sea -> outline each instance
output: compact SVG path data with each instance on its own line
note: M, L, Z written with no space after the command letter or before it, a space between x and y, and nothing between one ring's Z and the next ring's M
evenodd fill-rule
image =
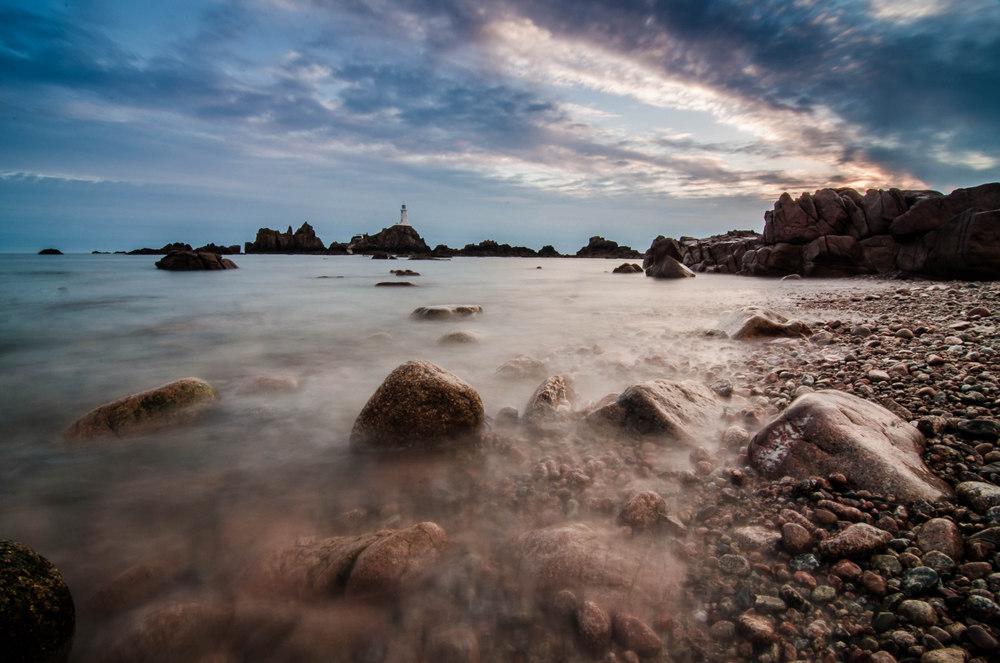
M88 598L124 570L152 559L166 559L177 568L176 586L221 595L231 592L256 554L302 535L333 536L350 531L353 516L367 526L394 527L421 520L439 521L455 540L473 541L478 519L461 516L462 501L440 496L456 487L461 467L414 475L413 465L388 467L350 452L348 440L354 418L388 373L407 360L426 359L461 377L479 392L490 420L503 408L522 410L545 374L570 377L580 409L641 380L663 377L703 381L732 375L751 349L705 333L737 308L754 304L786 309L805 293L858 287L850 282L768 280L705 274L683 280L656 280L640 274L612 274L622 260L583 259L461 258L428 261L374 260L364 256L239 255L237 271L169 272L154 268L155 256L88 255L0 255L0 537L24 542L53 562L64 575L78 603L78 637L84 643L108 624L88 612ZM214 410L190 424L134 437L67 445L60 434L75 418L102 404L191 375L210 381L221 395ZM418 306L481 305L478 315L430 322L411 316ZM544 365L542 373L511 375L500 367L524 356ZM414 287L378 287L386 281L409 281ZM420 275L397 277L392 269L411 269ZM465 343L446 340L461 331ZM499 479L480 475L480 484Z

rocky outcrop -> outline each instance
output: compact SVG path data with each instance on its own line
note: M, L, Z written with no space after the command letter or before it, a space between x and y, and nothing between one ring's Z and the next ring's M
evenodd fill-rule
M759 276L783 276L791 274L822 278L870 274L905 273L939 278L1000 279L1000 182L957 190L947 195L928 190L872 189L863 194L851 188L823 189L794 198L785 192L766 214L763 235L740 230L704 239L682 238L678 245L680 256L673 256L696 271L748 274Z
M68 660L75 630L75 605L69 589L58 570L53 564L23 543L3 539L0 543L0 648L3 660L14 662L40 661L58 663Z
M365 235L359 240L349 245L354 254L372 254L376 252L407 255L414 254L431 254L431 249L412 226L398 224L384 229L373 235Z
M432 251L435 257L467 256L472 257L537 257L539 253L528 247L497 243L496 241L487 239L477 244L468 244L461 249L453 249L443 245L439 245Z
M207 245L193 249L197 252L203 252L214 253L222 255L239 255L241 252L241 248L239 244L223 246L212 243L207 244Z
M882 406L840 391L824 390L800 396L751 440L748 450L749 462L766 477L777 478L787 475L797 479L841 473L852 488L895 497L909 503L919 499L934 501L950 497L951 491L946 483L932 474L921 460L926 440L919 431Z
M177 242L164 245L161 249L144 248L132 250L127 252L127 255L163 255L168 254L173 251L193 251L191 245L184 243Z
M154 264L157 268L170 271L192 271L236 269L239 268L234 262L226 258L222 258L220 254L201 251L179 251L173 250Z
M305 222L299 229L293 232L290 225L284 233L266 228L259 228L255 241L245 243L245 253L271 254L309 254L326 253L327 249L321 239L317 237L314 230L309 223Z
M37 255L64 255L59 249L51 248L47 248L39 251Z
M470 385L446 370L430 362L418 360L405 363L394 370L370 398L356 419L350 437L352 447L359 450L417 449L434 447L449 443L473 442L485 419L484 409L480 396Z
M194 377L175 381L153 390L129 396L101 406L85 414L72 423L63 434L64 441L76 442L105 437L118 437L146 432L188 421L214 404L218 398L216 390L209 383Z
M645 255L642 266L647 276L657 278L680 278L693 277L695 274L681 262L682 258L680 247L677 241L671 238L667 238L661 235L654 240Z
M642 254L628 246L620 246L615 242L599 236L594 236L589 239L588 244L577 251L576 256L587 258L602 258L625 259L642 257Z

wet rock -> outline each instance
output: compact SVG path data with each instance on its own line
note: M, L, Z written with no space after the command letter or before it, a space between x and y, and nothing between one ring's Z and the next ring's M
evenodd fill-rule
M775 632L773 622L767 617L751 613L745 613L740 615L737 621L738 630L746 637L753 642L759 644L768 644L774 641L777 636Z
M881 406L840 391L822 390L798 398L780 415L754 436L749 446L748 455L752 465L768 477L790 476L798 478L841 472L852 487L894 497L907 502L918 499L937 500L949 496L951 492L947 484L928 470L921 459L925 438L914 428Z
M613 620L613 635L615 640L626 649L634 651L641 656L652 656L658 653L663 645L660 638L646 623L634 616L618 613Z
M957 561L962 559L964 551L964 543L962 534L955 522L946 518L933 518L925 523L919 528L916 540L918 546L923 552L938 551Z
M751 340L755 339L784 337L797 338L812 336L812 330L804 323L800 321L790 321L785 317L775 312L755 307L748 307L735 312L719 324L719 328L731 338L737 340Z
M969 627L965 634L968 639L973 645L981 650L989 652L996 652L1000 646L996 637L994 637L986 627L978 624L974 624Z
M573 415L573 403L576 397L568 379L563 376L553 376L548 378L539 385L529 399L524 411L523 417L526 423L533 424L541 424L547 422L565 421Z
M937 620L937 615L932 605L922 600L908 599L901 602L897 608L897 613L900 617L920 626L929 626L935 624Z
M122 437L149 432L190 421L215 404L218 399L217 391L206 381L194 377L178 380L149 391L132 395L98 407L82 416L72 423L62 435L65 442L78 442L105 437Z
M244 579L242 588L250 594L261 596L283 596L301 599L319 599L343 594L349 573L357 558L367 547L391 534L391 529L354 536L333 537L322 539L314 537L301 538L291 545L268 554L256 561Z
M411 314L411 317L422 320L439 320L473 316L483 312L482 306L478 305L434 305L416 308Z
M589 649L595 651L602 651L610 642L612 634L612 622L606 611L594 601L584 601L576 612L576 618L577 630L584 645Z
M12 663L25 663L40 661L56 663L68 660L75 630L75 605L69 589L58 570L50 562L23 543L9 540L0 540L0 657Z
M977 513L983 514L987 512L991 507L1000 506L1000 487L989 483L974 481L962 482L956 486L956 492L959 498L968 503L975 509Z
M638 434L654 436L664 442L673 441L692 444L696 441L695 433L700 430L718 425L725 412L711 390L704 386L693 382L681 382L665 379L657 379L631 386L624 391L615 402L595 412L595 416L606 408L613 408L620 417L623 427Z
M446 334L441 337L438 342L444 345L460 345L478 343L481 339L479 335L468 331L458 331Z
M100 653L92 658L107 663L131 663L135 661L154 663L172 663L178 661L198 661L220 652L220 645L225 639L232 620L232 609L223 606L195 601L181 602L164 602L130 614L125 621L103 635L94 651Z
M903 576L901 588L906 595L911 596L920 596L928 593L937 587L940 581L938 573L932 568L925 566L917 566L906 571Z
M743 550L750 551L755 551L767 554L772 554L776 552L778 544L782 537L782 534L763 526L744 526L734 530L732 536L739 544Z
M541 588L561 588L582 585L615 586L631 586L638 565L622 555L611 550L596 532L581 522L530 531L514 540L514 551L520 572Z
M744 576L751 574L751 566L748 560L744 556L736 554L726 554L721 556L718 561L718 567L720 572L727 575Z
M419 360L405 363L392 372L370 398L355 421L350 437L352 448L374 450L434 447L446 443L462 442L469 443L479 431L485 419L483 404L478 393L468 384L453 374L430 362Z
M782 544L785 550L793 555L808 552L812 549L813 543L812 534L804 527L796 523L790 522L782 526Z
M843 530L819 542L819 550L826 557L830 558L853 557L872 553L885 549L892 539L892 534L863 523L854 523Z
M345 594L349 596L363 596L396 593L403 585L420 577L438 561L442 553L449 545L448 534L438 525L431 522L422 522L405 529L394 532L373 542L359 554L347 579Z
M663 517L667 516L667 506L664 498L654 491L643 491L630 498L621 509L618 518L619 524L639 529L647 529L653 526Z

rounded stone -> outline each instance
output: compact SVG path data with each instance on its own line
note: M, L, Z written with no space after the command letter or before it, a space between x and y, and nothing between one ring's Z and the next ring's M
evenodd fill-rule
M651 656L658 653L662 646L662 642L658 635L643 621L633 616L624 614L617 614L613 620L613 633L615 640L625 648L632 650L642 656Z
M926 553L922 558L922 564L927 567L931 568L939 574L952 572L956 566L955 561L949 556L942 552L936 550Z
M749 562L744 556L735 554L725 554L720 557L718 563L719 570L724 574L742 576L749 575L751 571L751 567Z
M591 650L598 651L602 650L610 641L612 633L612 622L606 611L594 601L584 601L576 612L576 619L578 632L584 645Z
M661 517L666 516L667 508L664 498L654 491L644 491L635 495L626 502L619 514L618 520L620 524L640 529L646 529L657 523Z
M75 629L75 606L69 590L60 573L50 562L23 543L3 539L0 543L0 657L12 663L25 663L39 661L55 663L68 660Z
M794 555L808 552L812 549L813 543L812 537L809 531L803 526L793 522L788 522L783 525L782 530L782 544L786 551Z
M357 596L393 593L407 582L421 576L437 562L442 552L449 544L449 539L444 529L432 522L422 522L384 537L371 544L359 554L347 579L345 593L349 596Z
M901 602L897 609L897 614L901 617L911 622L920 626L930 626L936 623L937 619L937 615L932 605L924 601L912 599L908 599Z
M394 370L370 398L356 419L350 436L352 448L376 450L435 447L449 442L470 441L480 429L485 419L484 409L480 396L470 385L446 370L430 362L419 360L407 362Z
M925 566L917 566L906 571L903 576L902 583L902 589L905 594L909 596L919 596L927 593L934 589L938 585L940 581L938 573L932 568Z
M938 551L943 553L953 560L960 560L964 552L964 544L962 534L955 522L947 518L933 518L925 523L919 528L916 539L917 545L924 552Z

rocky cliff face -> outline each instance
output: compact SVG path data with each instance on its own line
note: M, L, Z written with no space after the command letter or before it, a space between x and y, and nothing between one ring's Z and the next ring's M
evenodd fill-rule
M763 235L738 230L706 239L681 238L682 262L696 270L768 276L798 274L814 277L837 277L871 273L905 273L943 278L1000 279L1000 183L989 183L947 194L924 190L869 190L863 195L852 189L823 189L794 199L785 192L766 215Z
M321 239L317 237L313 228L306 222L297 230L293 233L290 225L284 234L276 230L262 228L258 230L255 241L245 243L245 253L278 253L291 254L314 253L326 253L326 248Z

